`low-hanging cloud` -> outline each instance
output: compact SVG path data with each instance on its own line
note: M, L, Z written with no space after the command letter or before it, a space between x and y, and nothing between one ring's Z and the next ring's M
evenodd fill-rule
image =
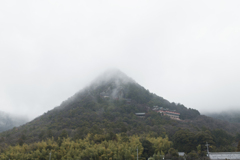
M90 84L92 80L105 70L112 67L118 68L132 78L138 83L153 92L171 101L183 104L187 107L195 108L201 111L210 110L221 110L231 106L239 106L240 102L238 97L240 90L239 54L240 48L238 47L240 40L239 1L166 1L120 1L116 2L92 1L75 1L67 2L62 0L49 2L50 1L6 1L0 2L0 83L1 91L0 110L28 116L33 118L55 107L81 89Z

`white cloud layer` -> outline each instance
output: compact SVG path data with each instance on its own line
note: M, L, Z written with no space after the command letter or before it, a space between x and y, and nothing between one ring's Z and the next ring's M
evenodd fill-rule
M131 77L140 84L151 91L171 101L181 103L190 108L195 108L201 111L213 111L240 107L239 97L240 89L240 70L239 57L240 49L239 45L240 39L240 1L235 0L229 1L214 0L210 1L180 1L176 0L160 1L99 1L95 0L91 1L65 1L61 0L49 1L44 0L38 1L0 1L0 110L26 116L33 118L53 108L88 84L93 79L110 67L118 68Z

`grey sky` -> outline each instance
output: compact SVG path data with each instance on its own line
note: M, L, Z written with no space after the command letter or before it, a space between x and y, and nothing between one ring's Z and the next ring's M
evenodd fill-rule
M229 108L240 108L240 65L239 61L240 46L240 1L189 1L170 0L162 1L157 0L135 1L79 1L75 0L67 1L60 0L50 1L43 0L39 1L25 0L21 1L0 1L0 110L33 118L57 106L63 101L84 87L106 69L113 67L118 68L150 91L172 102L181 103L190 108L195 108L201 111L223 110Z

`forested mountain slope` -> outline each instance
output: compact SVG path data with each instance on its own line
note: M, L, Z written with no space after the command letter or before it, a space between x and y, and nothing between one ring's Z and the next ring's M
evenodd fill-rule
M189 152L196 149L198 145L202 145L204 151L204 143L209 142L215 150L233 150L236 135L240 130L240 125L232 125L227 122L215 120L205 116L201 116L197 110L188 108L180 104L172 103L150 92L120 71L114 70L105 73L99 77L88 86L65 101L59 106L28 123L20 127L4 132L0 134L2 148L5 143L13 145L26 143L28 144L54 137L56 141L60 137L69 137L73 140L82 139L86 137L89 133L94 137L94 135L100 135L96 142L114 138L116 134L125 134L129 136L138 135L149 135L153 137L168 137L179 151ZM172 120L168 116L164 116L152 110L155 105L179 112L181 121ZM134 114L140 112L146 112L145 118L139 118ZM184 143L181 139L186 136L187 139ZM191 144L190 146L184 147L184 145ZM225 144L225 148L220 148Z
M213 118L227 121L233 123L240 123L240 110L231 109L217 113L205 113L205 115L206 115Z

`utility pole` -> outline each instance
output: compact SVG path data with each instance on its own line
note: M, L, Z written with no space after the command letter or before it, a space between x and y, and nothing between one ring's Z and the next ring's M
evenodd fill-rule
M209 145L206 141L206 145L204 146L207 146L207 155L209 158Z
M50 153L49 160L51 160L51 151Z

